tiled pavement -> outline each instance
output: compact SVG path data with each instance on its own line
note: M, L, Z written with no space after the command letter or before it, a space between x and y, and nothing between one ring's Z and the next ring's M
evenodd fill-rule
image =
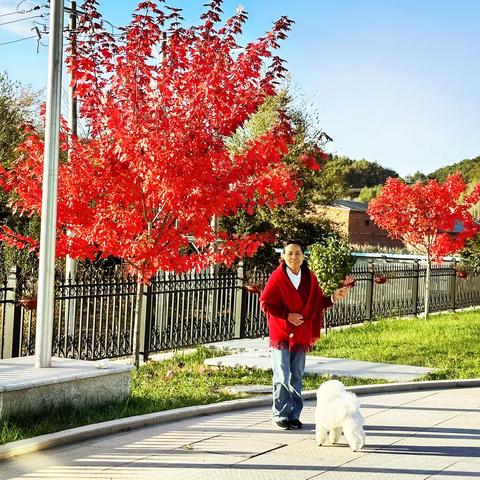
M367 442L363 450L353 453L344 442L336 446L319 447L315 444L313 428L314 402L307 400L303 416L306 429L297 431L281 431L272 426L268 407L203 416L121 433L6 460L0 462L0 479L68 479L229 480L234 479L257 480L299 480L308 479L331 480L367 479L372 480L453 480L480 479L480 388L458 388L447 390L415 391L361 396L362 411L366 419Z

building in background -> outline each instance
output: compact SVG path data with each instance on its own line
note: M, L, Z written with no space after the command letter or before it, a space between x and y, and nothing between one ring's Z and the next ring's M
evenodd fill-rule
M367 213L367 203L345 200L337 200L330 206L322 208L322 214L329 220L337 226L340 232L346 236L351 244L362 245L367 245L376 247L393 248L404 248L405 246L402 241L388 238L386 231L379 228L370 218Z

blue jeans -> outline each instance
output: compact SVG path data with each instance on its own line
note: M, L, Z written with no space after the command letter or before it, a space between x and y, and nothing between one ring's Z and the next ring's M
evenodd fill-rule
M303 400L301 395L302 387L302 379L304 374L306 354L303 352L291 352L285 349L276 349L272 348L271 350L273 377L273 395L272 416L274 421L285 420L298 420L303 408Z

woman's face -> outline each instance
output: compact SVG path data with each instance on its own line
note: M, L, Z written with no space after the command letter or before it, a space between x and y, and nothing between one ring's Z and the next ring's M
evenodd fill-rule
M284 249L283 258L285 262L292 272L296 274L299 272L304 259L304 255L300 246L296 244L288 244Z

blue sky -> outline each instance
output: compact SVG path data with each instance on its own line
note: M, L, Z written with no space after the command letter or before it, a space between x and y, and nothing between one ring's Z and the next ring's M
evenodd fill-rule
M480 1L475 0L243 0L225 0L223 6L225 14L232 14L240 2L250 14L244 36L249 40L259 37L280 15L287 15L296 22L287 40L283 42L280 54L287 62L294 90L306 107L315 113L320 127L335 140L329 147L332 153L375 161L404 175L420 170L428 173L442 166L480 155L480 59ZM37 55L35 38L0 46L0 70L6 71L10 78L42 87L46 84L47 48L41 46ZM105 18L116 25L126 24L137 0L99 0L101 10ZM23 38L32 34L33 21L48 23L43 17L0 26L0 43ZM198 23L204 0L170 0L170 4L183 8L187 24ZM21 16L5 14L16 10L19 0L0 0L0 23L31 16L36 12ZM20 10L47 3L40 0L27 0L19 5Z

